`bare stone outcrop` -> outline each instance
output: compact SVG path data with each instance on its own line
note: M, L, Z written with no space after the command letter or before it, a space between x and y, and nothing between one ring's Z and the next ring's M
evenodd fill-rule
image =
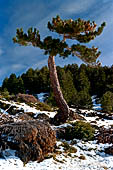
M102 144L109 143L109 144L112 143L113 145L113 127L112 127L108 129L102 128L99 130L99 134L97 136L98 143L104 143Z
M11 123L15 122L13 121L15 120L11 117L13 116L7 115L9 114L0 113L0 126L4 124Z
M113 155L113 145L105 149L105 153L112 155Z
M38 101L39 100L32 95L26 94L22 94L20 93L16 95L16 100L18 100L22 102L29 103L37 103Z
M56 141L56 135L54 131L51 128L49 124L43 121L35 120L37 121L31 120L30 121L13 123L9 124L2 125L0 128L0 144L2 149L9 148L16 150L16 153L24 163L26 163L31 160L33 161L37 160L39 162L43 160L45 156L47 156L48 153L53 152Z

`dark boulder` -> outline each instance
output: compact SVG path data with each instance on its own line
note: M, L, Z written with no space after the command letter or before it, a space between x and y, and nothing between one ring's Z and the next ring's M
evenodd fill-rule
M105 153L112 155L113 155L113 146L111 146L105 149Z
M42 114L38 114L35 118L34 116L35 119L44 120L50 122L50 120L49 116L44 113L40 113Z
M33 119L29 114L25 113L20 113L15 117L17 121L26 121L33 120Z
M102 128L99 130L99 134L97 136L98 143L104 143L102 144L109 143L109 144L112 143L113 145L113 127L112 127L108 129Z
M38 101L39 100L32 95L27 94L23 94L19 93L18 95L17 93L15 100L18 101L28 103L37 103Z
M48 153L53 152L56 141L56 135L54 131L51 128L49 124L43 121L35 120L37 121L32 120L31 121L21 122L20 122L9 124L2 125L0 128L0 142L1 148L5 149L5 148L9 147L7 148L15 149L16 151L16 153L24 163L26 163L31 160L31 161L35 161L36 160L39 162L43 160L45 156L47 156Z
M4 124L11 123L15 122L13 121L15 120L11 117L13 116L7 115L9 114L0 113L0 126Z

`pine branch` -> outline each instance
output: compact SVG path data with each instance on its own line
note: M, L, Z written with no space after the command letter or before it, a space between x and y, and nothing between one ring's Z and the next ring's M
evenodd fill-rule
M31 45L35 47L39 47L39 48L44 50L45 51L44 54L46 55L55 56L59 54L59 56L65 58L71 55L77 56L79 58L87 64L88 64L91 66L95 66L100 65L99 61L98 64L96 61L100 54L100 51L97 50L99 49L94 47L90 48L89 48L84 45L77 44L75 45L73 44L70 48L69 46L66 42L67 39L75 39L79 41L81 43L85 43L90 41L101 34L105 25L105 21L97 30L96 27L97 26L94 21L92 22L83 20L79 18L78 20L73 21L72 19L68 20L63 20L58 16L55 18L53 18L52 23L48 22L48 28L52 31L56 32L63 35L63 40L61 41L60 39L52 38L51 36L47 36L45 39L41 40L40 37L39 31L35 28L34 29L30 28L28 29L27 33L24 33L22 28L18 29L17 28L16 37L13 38L13 42L24 46Z
M48 29L53 32L58 32L56 33L61 34L67 39L73 39L77 40L81 43L87 43L94 39L95 39L95 37L100 35L102 32L106 24L104 21L99 28L96 30L97 25L96 24L93 20L93 22L90 22L90 20L86 21L79 18L79 19L74 21L71 19L67 20L63 20L58 16L55 18L53 18L52 23L48 22Z

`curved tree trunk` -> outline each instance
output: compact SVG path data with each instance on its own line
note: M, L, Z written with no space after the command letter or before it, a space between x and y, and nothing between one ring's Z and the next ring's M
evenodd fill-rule
M48 64L50 76L51 85L53 90L54 96L57 104L60 110L60 113L57 114L54 119L57 123L57 121L60 122L66 122L67 118L68 119L70 112L70 111L69 107L64 98L61 90L57 74L56 66L55 63L54 56L49 56L48 60Z

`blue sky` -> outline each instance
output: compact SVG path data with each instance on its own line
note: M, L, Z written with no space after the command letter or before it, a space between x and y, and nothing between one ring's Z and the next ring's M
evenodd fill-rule
M12 73L19 75L24 72L31 67L36 68L40 68L45 65L47 65L47 61L48 57L43 55L43 51L37 48L31 47L22 47L17 44L13 44L12 39L16 33L16 28L22 27L26 31L30 27L37 27L40 31L41 37L43 38L47 35L51 34L47 28L47 22L58 14L64 19L72 18L73 20L78 18L94 20L99 26L104 20L107 24L107 25L102 34L89 44L89 46L96 45L102 53L99 59L102 63L103 67L104 65L111 66L113 63L113 0L55 0L0 0L0 85L3 80L7 75L7 77ZM56 56L56 64L62 66L63 66L69 63L76 63L80 65L81 61L75 57L70 57L64 60Z

